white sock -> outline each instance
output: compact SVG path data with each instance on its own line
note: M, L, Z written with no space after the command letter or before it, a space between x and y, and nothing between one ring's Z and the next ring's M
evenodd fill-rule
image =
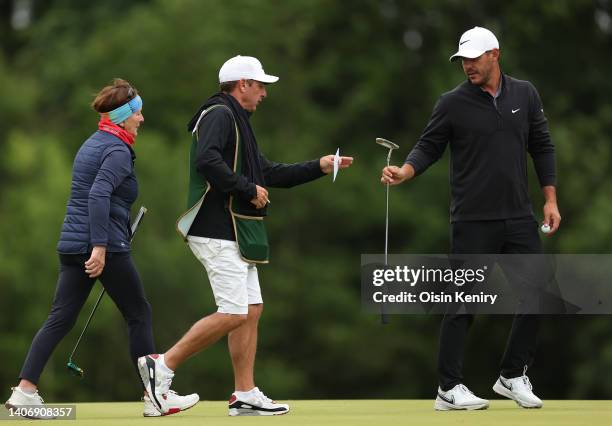
M161 365L162 369L164 369L166 373L169 373L174 374L174 371L172 370L166 365L165 360L165 355L163 354L161 354L159 358L160 367Z
M34 395L37 391L36 389L32 389L30 388L26 389L19 387L20 390L24 393L28 395Z
M248 391L235 391L234 393L238 399L247 398L251 396L254 392L256 388L254 386L254 388Z

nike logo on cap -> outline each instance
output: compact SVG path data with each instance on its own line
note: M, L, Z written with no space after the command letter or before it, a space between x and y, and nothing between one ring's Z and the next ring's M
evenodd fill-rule
M466 40L464 41L459 43L460 46L470 41L471 40Z
M520 110L520 108L516 109L512 109L512 114L514 114Z

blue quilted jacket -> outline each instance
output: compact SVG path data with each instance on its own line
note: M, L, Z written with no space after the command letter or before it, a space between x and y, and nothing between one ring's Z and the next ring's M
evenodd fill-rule
M108 252L125 252L130 250L130 210L138 194L138 187L134 169L135 154L131 147L116 136L103 131L97 131L88 139L83 144L76 155L73 166L71 192L67 205L67 210L57 248L60 254L78 254L90 252L94 246L106 246Z

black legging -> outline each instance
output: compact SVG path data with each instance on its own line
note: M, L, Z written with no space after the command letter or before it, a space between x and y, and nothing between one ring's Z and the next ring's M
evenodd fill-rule
M81 310L91 291L96 279L89 277L85 272L84 263L90 255L60 255L60 271L56 291L51 309L47 319L34 338L20 374L20 379L25 379L37 384L45 365L58 343L73 327ZM108 294L121 312L128 326L130 353L135 366L138 357L156 352L152 332L152 314L151 307L145 296L143 285L129 253L106 253L106 264L100 279Z

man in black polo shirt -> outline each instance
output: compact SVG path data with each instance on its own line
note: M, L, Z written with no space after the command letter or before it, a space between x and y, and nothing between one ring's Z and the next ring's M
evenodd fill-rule
M460 58L467 80L438 99L428 124L402 167L392 166L383 169L381 180L384 184L397 185L420 174L441 157L448 143L451 150L450 160L452 252L457 254L504 253L538 253L542 250L536 221L528 194L526 151L532 158L544 197L543 222L550 227L549 236L557 231L561 219L556 200L555 153L539 94L530 82L518 80L502 73L499 64L500 53L498 41L493 33L485 28L475 27L462 34L457 52L449 60ZM488 401L477 397L463 384L462 369L466 337L474 315L446 314L441 325L438 362L439 388L434 406L435 410L483 409L488 407ZM533 392L526 371L533 361L538 323L537 315L516 315L501 364L500 376L493 388L496 393L512 399L524 408L541 408L542 402Z

